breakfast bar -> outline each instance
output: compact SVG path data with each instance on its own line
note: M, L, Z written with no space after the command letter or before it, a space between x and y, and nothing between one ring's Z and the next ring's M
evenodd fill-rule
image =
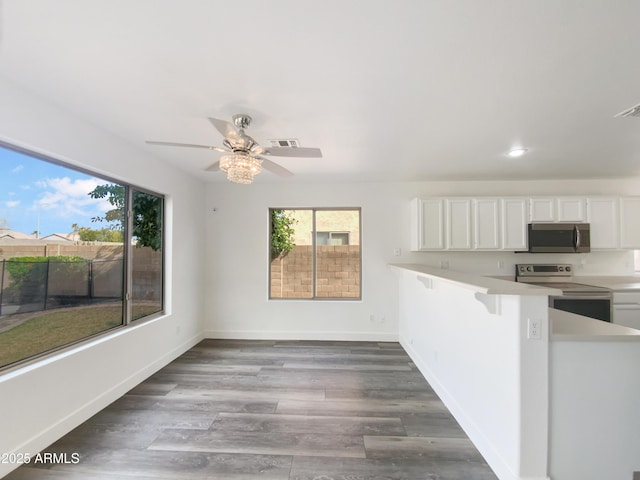
M600 478L632 478L633 471L640 471L640 409L635 408L634 399L640 398L640 331L548 308L548 297L562 294L554 289L413 264L390 265L398 280L397 301L400 341L425 377L453 414L500 479L561 479L585 478L601 472ZM605 440L598 432L606 433Z

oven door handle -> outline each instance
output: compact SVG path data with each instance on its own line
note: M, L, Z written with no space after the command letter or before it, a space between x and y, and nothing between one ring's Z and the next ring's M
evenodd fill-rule
M581 245L581 236L580 231L578 227L578 225L574 225L574 248L577 250Z

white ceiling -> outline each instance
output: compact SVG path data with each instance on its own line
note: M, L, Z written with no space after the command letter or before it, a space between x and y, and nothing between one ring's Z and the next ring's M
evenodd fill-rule
M323 159L272 158L296 174L285 181L269 172L259 175L258 182L374 181L579 178L640 176L640 118L613 118L616 113L640 103L640 1L631 0L137 0L0 0L0 74L142 149L207 181L224 181L224 174L202 171L221 154L204 150L145 145L144 140L220 145L222 138L205 117L229 118L236 113L248 113L255 119L247 132L265 147L271 138L297 138L303 147L321 147ZM525 145L530 153L516 160L503 154L514 145Z

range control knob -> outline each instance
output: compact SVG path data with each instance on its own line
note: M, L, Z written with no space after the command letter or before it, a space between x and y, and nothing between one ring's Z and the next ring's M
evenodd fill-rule
M528 272L532 272L533 271L533 267L532 266L528 266L526 267Z
M564 267L563 266L559 266L558 268L558 272L559 270L560 272L564 271Z
M572 269L572 267L570 266L566 266L565 269L566 272L570 272Z

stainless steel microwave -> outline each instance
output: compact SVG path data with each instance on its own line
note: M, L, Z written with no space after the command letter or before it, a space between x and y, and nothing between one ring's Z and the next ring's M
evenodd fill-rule
M583 253L590 252L590 224L586 223L532 223L528 225L528 252L533 253Z

